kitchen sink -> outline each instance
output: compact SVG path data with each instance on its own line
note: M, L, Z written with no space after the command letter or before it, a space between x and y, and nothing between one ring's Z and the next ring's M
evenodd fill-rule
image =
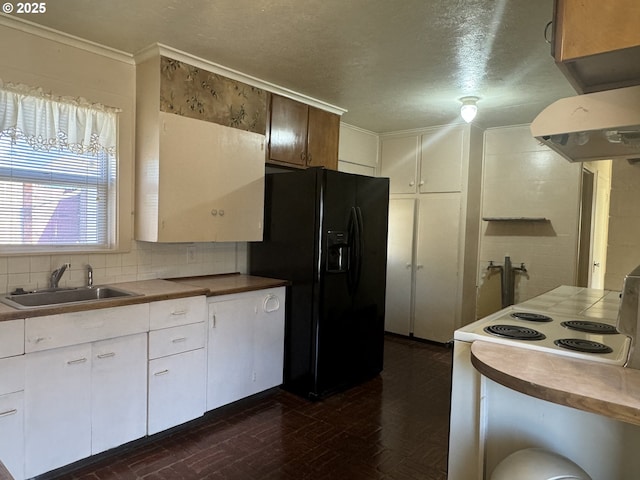
M0 298L3 303L18 309L23 309L92 302L117 298L126 297L139 296L139 294L108 286L93 286L91 287L65 288L38 290L26 293L10 294Z

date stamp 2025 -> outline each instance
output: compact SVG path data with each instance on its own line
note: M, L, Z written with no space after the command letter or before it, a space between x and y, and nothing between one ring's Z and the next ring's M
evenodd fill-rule
M6 2L2 4L2 12L6 14L12 14L10 13L21 14L41 14L46 13L46 2Z

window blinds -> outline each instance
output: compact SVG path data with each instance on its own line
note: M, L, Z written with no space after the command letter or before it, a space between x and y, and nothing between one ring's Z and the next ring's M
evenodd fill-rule
M25 88L12 86L6 89L3 85L0 89L0 246L38 246L45 250L47 246L59 246L105 248L113 243L115 224L116 163L115 159L117 123L116 112L105 107L88 105L82 99L73 102L43 94L38 89L25 93Z

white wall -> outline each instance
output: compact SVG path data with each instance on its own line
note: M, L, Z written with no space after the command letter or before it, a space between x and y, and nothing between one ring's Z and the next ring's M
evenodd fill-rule
M609 231L605 280L605 289L621 290L624 277L640 263L640 165L631 165L627 162L622 160L612 161L609 227Z
M541 217L549 220L545 222L514 222L482 221L479 269L480 297L478 310L480 315L490 313L499 301L498 275L493 275L488 282L486 275L489 260L502 265L507 254L516 266L524 261L529 277L518 276L515 301L520 302L563 284L571 285L575 283L579 218L579 198L581 175L581 165L568 162L545 146L541 145L531 136L528 125L486 130L485 135L482 198L482 217Z
M155 278L247 271L246 243L200 244L153 244L131 241L133 217L133 184L135 92L135 66L131 57L75 41L52 33L43 38L41 31L28 26L2 21L0 25L0 43L8 47L0 50L0 79L5 82L22 83L37 87L58 95L82 96L91 101L121 108L119 127L119 172L122 183L118 194L121 205L121 252L90 255L63 255L9 256L0 249L0 293L19 287L32 289L47 287L50 272L64 263L71 263L72 267L62 278L61 286L79 286L85 282L85 264L90 263L94 268L94 280L97 284Z

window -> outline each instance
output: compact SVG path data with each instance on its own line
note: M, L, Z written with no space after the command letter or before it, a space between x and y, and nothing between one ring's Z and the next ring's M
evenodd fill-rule
M45 252L60 248L70 251L86 251L112 248L115 240L116 166L117 111L97 104L88 104L85 100L54 97L24 86L0 85L0 251Z

